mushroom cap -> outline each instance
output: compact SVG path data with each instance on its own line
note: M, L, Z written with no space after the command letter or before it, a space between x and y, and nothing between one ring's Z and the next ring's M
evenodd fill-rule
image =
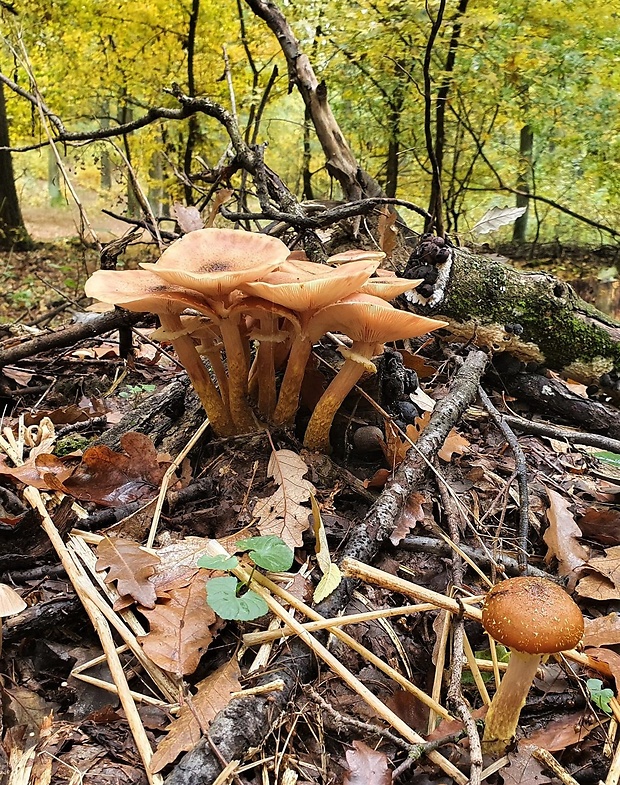
M118 305L128 310L158 314L167 313L180 313L187 307L193 308L212 318L216 316L197 292L192 292L168 284L158 276L143 270L116 271L112 270L98 270L87 280L84 289L87 296L109 304Z
M532 577L519 577L499 582L486 596L482 611L482 622L485 629L495 640L516 651L529 654L549 654L572 649L578 644L584 634L584 622L582 614L577 605L561 587L547 579Z
M348 263L336 269L325 265L323 274L315 275L300 269L295 273L277 272L263 280L244 284L242 290L300 313L317 310L346 297L357 290L372 274L378 265L379 260L369 262L365 261Z
M433 330L446 326L447 323L396 309L380 298L364 294L355 294L323 309L316 315L317 325L320 318L330 325L327 329L341 331L355 341L372 344L379 344L400 339L417 337Z
M414 289L421 283L423 279L417 280L411 280L397 277L393 275L383 275L375 277L371 277L360 287L360 291L365 294L375 296L387 301L392 300L407 291Z
M226 229L207 228L190 232L170 245L155 264L141 264L142 268L158 275L169 283L195 290L206 296L225 296L245 282L256 280L275 269L289 256L289 248L277 238L262 234Z
M26 603L18 593L8 585L0 583L0 616L1 618L14 615L26 609L27 605Z

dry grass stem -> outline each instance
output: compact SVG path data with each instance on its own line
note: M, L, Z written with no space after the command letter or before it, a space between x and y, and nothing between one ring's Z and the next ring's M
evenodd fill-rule
M485 705L489 706L491 701L483 679L476 659L467 635L463 632L463 650L468 663L469 668L480 695Z
M440 703L446 659L447 646L451 627L451 622L452 618L450 612L441 612L435 621L435 625L441 625L441 634L437 635L433 653L435 668L431 696L436 703ZM429 735L435 728L437 720L437 714L432 708L429 714L427 728Z
M532 751L532 756L541 763L543 764L545 768L552 771L561 781L565 785L580 785L560 764L551 753L545 749L538 747L534 747Z

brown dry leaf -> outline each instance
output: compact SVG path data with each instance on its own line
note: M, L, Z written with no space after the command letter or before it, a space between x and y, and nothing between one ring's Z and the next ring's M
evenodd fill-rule
M150 438L140 433L128 432L121 437L120 442L124 453L118 453L103 445L93 447L86 450L80 464L68 479L63 482L44 474L44 480L51 484L48 486L81 500L92 501L102 505L113 507L127 504L133 501L149 499L156 495L165 471L158 461L157 452Z
M46 719L54 707L46 702L44 698L40 696L35 692L19 685L3 687L3 717L5 726L23 726L32 738L28 741L36 741L40 731L46 723Z
M20 386L27 387L34 375L34 372L29 372L10 366L5 366L2 370L2 375L16 382Z
M52 454L43 453L30 458L21 465L16 467L7 466L6 456L0 454L0 475L8 475L21 482L41 490L51 489L55 487L48 478L52 477L61 482L72 474L73 468Z
M620 544L620 511L612 508L598 509L592 506L577 522L583 536L595 541L604 546L611 546Z
M589 648L584 651L588 656L597 661L602 662L608 665L615 681L616 689L616 693L620 688L620 654L607 648Z
M594 619L584 619L585 631L583 641L583 645L592 647L609 646L620 644L620 616L616 613L610 613L608 615Z
M315 489L310 481L303 479L308 470L308 466L299 455L289 450L279 450L272 453L268 466L268 474L273 477L278 487L270 497L258 500L253 511L253 516L259 520L257 525L261 535L275 535L281 537L290 548L300 547L302 543L302 535L309 527L310 508L302 506L302 502L309 502Z
M543 538L548 548L545 560L548 564L554 556L558 562L558 571L561 576L568 576L568 589L572 591L578 578L578 572L587 561L589 555L587 549L579 543L578 539L581 535L581 531L577 525L573 515L569 510L569 502L561 495L552 489L547 489L550 505L547 514L549 526Z
M108 573L105 578L106 583L117 582L117 590L121 597L128 595L134 598L136 602L146 608L153 608L156 601L155 587L149 579L155 571L155 565L159 562L159 558L142 550L137 542L117 537L106 537L97 545L97 556L96 569L100 571L108 569Z
M398 466L404 459L411 446L410 442L402 439L399 432L393 427L391 423L387 422L385 432L385 441L381 441L381 447L385 456L386 460L392 468ZM417 441L419 433L413 425L408 425L406 429L406 435L413 442Z
M215 196L211 204L208 216L205 225L207 227L212 227L219 211L219 208L233 195L234 191L230 189L220 189Z
M611 581L617 589L620 589L620 546L614 546L606 549L604 557L591 558L587 564L589 568L596 570Z
M363 482L365 488L383 488L385 485L391 473L390 471L384 468L379 468L375 473L370 479L365 479Z
M543 766L532 754L533 747L527 745L522 742L519 745L516 753L509 753L510 764L503 768L501 773L505 785L546 785L552 782L550 778L543 774Z
M458 455L463 455L471 445L469 441L461 435L453 428L448 435L442 447L438 452L438 457L445 462L450 462L454 453Z
M575 589L576 593L582 597L602 601L618 600L619 596L618 590L612 582L597 572L591 572L585 574L579 581Z
M346 751L346 758L349 771L344 775L343 785L391 785L392 778L388 763L387 754L374 750L359 740L354 740L353 749Z
M195 206L185 206L179 202L175 202L173 206L173 210L178 224L181 230L184 234L204 228L204 224L199 211Z
M425 494L418 492L413 492L408 496L407 501L397 519L396 524L390 536L390 541L396 546L414 529L418 522L424 521L425 513L422 505L426 500Z
M595 719L592 723L588 722L583 710L563 717L549 723L546 727L535 732L527 738L527 743L543 748L550 752L559 751L578 743L588 736L591 731L600 724Z
M175 760L181 753L192 749L201 737L201 726L207 729L215 715L229 703L231 694L242 689L239 681L240 673L237 661L235 657L196 685L197 692L192 701L192 706L183 705L178 717L168 728L168 735L160 742L151 762L151 772L156 773Z
M397 236L397 232L394 227L397 216L396 211L390 211L389 207L385 206L381 208L377 223L378 243L380 248L386 255L386 259L390 260L396 243Z
M210 577L209 571L200 570L186 586L168 589L169 601L159 602L150 610L142 610L149 623L149 634L140 638L145 653L164 670L179 676L190 674L194 672L203 654L214 639L209 627L217 621L216 615L206 603L206 584Z
M433 377L436 371L431 365L427 365L425 358L419 355L415 355L405 350L400 350L405 367L416 372L420 380L421 379L428 379Z

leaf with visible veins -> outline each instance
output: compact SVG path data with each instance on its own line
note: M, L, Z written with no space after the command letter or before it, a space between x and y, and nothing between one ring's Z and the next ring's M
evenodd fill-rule
M97 545L97 556L96 569L100 571L108 569L108 573L105 579L106 584L116 580L118 593L121 597L128 595L145 608L153 608L156 601L156 594L155 587L149 579L155 571L155 566L159 561L158 557L145 551L134 541L116 537L106 537Z
M578 573L588 560L589 555L587 550L578 540L582 535L573 515L569 509L569 502L561 495L555 491L547 489L550 505L547 514L549 526L543 537L548 547L548 552L545 559L547 563L554 557L558 560L558 571L561 576L568 576L568 584L569 592L573 590L578 578Z

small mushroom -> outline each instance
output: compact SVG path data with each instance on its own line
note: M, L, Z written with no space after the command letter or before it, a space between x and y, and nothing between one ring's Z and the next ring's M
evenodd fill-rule
M25 602L17 592L11 587L6 584L0 584L0 655L2 651L2 625L1 621L3 618L18 614L24 610L27 606Z
M511 649L510 662L486 716L483 743L484 752L502 755L515 733L521 711L541 660L543 656L574 648L582 638L584 630L583 616L577 605L561 587L547 579L532 577L518 577L498 583L486 596L482 612L482 624L491 637Z
M304 444L308 449L325 452L330 452L329 434L334 417L341 404L365 371L376 372L376 368L371 361L372 356L381 352L383 343L404 338L412 338L442 327L447 323L395 309L388 302L370 295L356 294L321 310L320 315L331 324L330 329L339 330L354 340L351 349L341 348L345 362L318 402L310 419L305 435Z

